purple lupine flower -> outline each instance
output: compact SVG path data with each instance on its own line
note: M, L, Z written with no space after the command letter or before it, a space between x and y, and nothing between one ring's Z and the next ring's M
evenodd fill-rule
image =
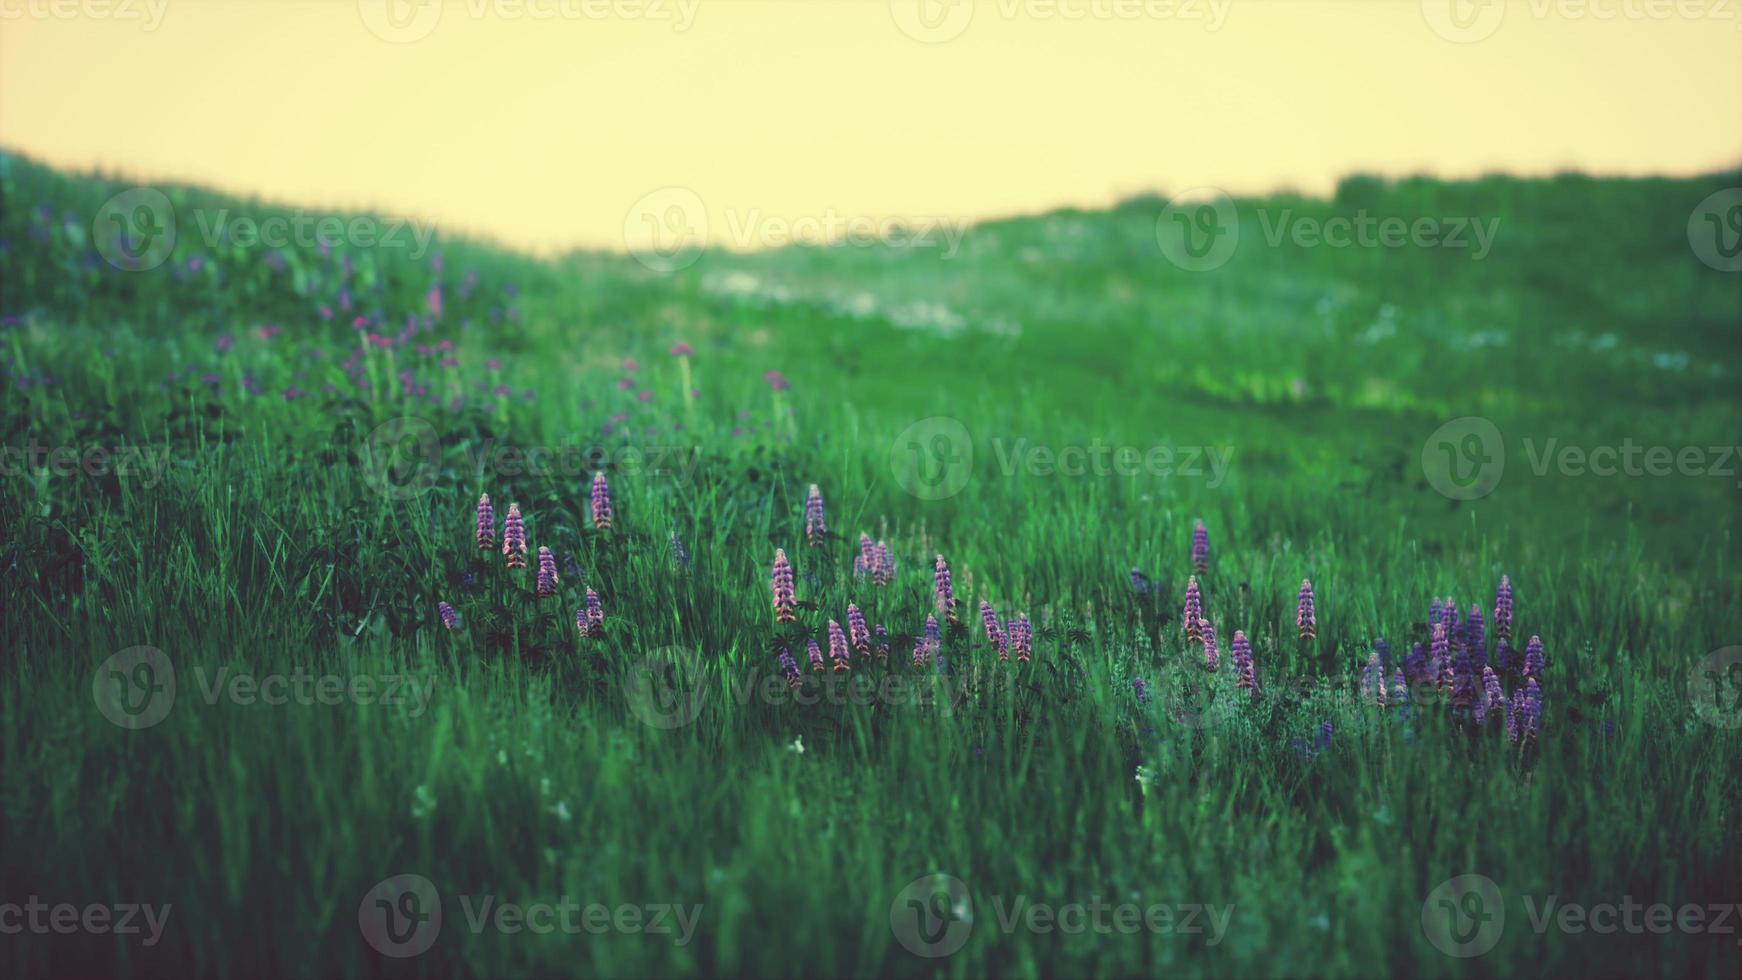
M1506 724L1509 741L1515 744L1520 741L1522 716L1524 704L1522 693L1518 693L1509 703Z
M825 668L825 661L819 645L815 639L807 639L808 658L813 672L823 672Z
M945 616L946 620L951 623L957 623L957 601L954 595L950 570L942 554L937 554L934 572L934 595L937 611Z
M855 577L865 577L871 574L875 565L876 545L868 535L862 532L859 537L859 549L854 559L853 570Z
M596 473L592 483L591 498L591 516L596 529L605 530L611 527L614 514L608 485L605 475L602 471Z
M1455 653L1461 644L1462 622L1455 601L1448 597L1441 606L1441 613L1440 624L1445 628L1448 651Z
M1192 568L1195 574L1200 575L1207 574L1209 559L1209 539L1207 529L1203 521L1199 519L1195 523L1192 536L1191 555Z
M460 626L458 614L450 604L441 600L438 604L438 615L443 626L451 631L458 631Z
M536 585L536 597L541 598L554 597L557 593L558 574L554 555L548 547L541 546L538 552L538 567Z
M691 563L690 555L677 534L674 530L670 536L669 543L672 560L681 569L688 569Z
M604 634L604 620L600 598L597 592L589 588L586 592L585 614L586 630L586 635L596 638L602 638Z
M524 523L518 504L512 502L504 522L502 551L506 558L506 567L511 569L526 568L527 543Z
M1307 640L1316 639L1316 615L1313 590L1310 581L1303 579L1300 588L1297 607L1297 625L1300 639Z
M679 357L687 357L692 356L694 352L692 347L689 343L681 341L671 347L669 352L672 356Z
M1430 604L1430 610L1427 625L1430 631L1430 633L1433 626L1442 622L1442 601L1437 597L1433 597Z
M1237 674L1237 689L1248 691L1255 699L1258 695L1255 672L1255 667L1249 642L1243 631L1236 630L1231 645L1234 668Z
M1442 623L1434 627L1431 643L1433 675L1434 681L1442 696L1450 694L1453 685L1454 675L1446 626Z
M814 547L820 545L827 532L823 499L818 484L811 483L805 505L805 517L804 532L808 543Z
M1032 627L1026 614L1019 613L1010 628L1010 646L1017 662L1029 662L1032 655Z
M924 667L935 658L941 646L941 630L934 614L928 616L922 636L916 640L913 657L914 667Z
M1363 667L1360 685L1362 696L1369 701L1384 706L1386 698L1383 670L1380 664L1378 654L1373 652Z
M1481 696L1478 687L1478 676L1475 671L1469 648L1465 645L1457 649L1453 659L1453 671L1451 705L1455 711L1466 711L1471 709Z
M879 664L887 664L890 651L889 633L883 624L879 623L874 628L874 647Z
M1472 604L1465 622L1464 631L1465 646L1470 656L1474 672L1478 674L1487 666L1486 635L1484 615L1479 605Z
M1539 636L1533 635L1528 642L1524 653L1523 662L1524 675L1528 678L1540 678L1545 667L1543 645Z
M1213 672L1219 669L1219 646L1213 623L1207 620L1202 620L1200 626L1200 631L1203 648L1203 654L1206 667Z
M1513 621L1514 607L1513 590L1508 576L1503 575L1497 590L1494 609L1494 619L1496 636L1502 641L1509 641L1513 634Z
M850 650L846 636L839 623L831 619L828 624L828 635L830 650L830 655L836 671L843 671L850 670Z
M781 675L788 683L790 687L795 689L801 686L802 682L800 670L788 647L783 644L779 649L778 657Z
M1189 643L1201 642L1202 607L1200 590L1195 575L1188 578L1182 614L1185 636Z
M1505 707L1505 699L1499 678L1492 667L1484 667L1482 677L1483 693L1476 703L1476 720L1478 725L1484 725L1489 717L1499 719L1504 717Z
M1421 643L1417 642L1412 644L1411 652L1406 656L1404 663L1404 669L1408 684L1412 686L1425 683L1431 683L1434 677L1430 661Z
M773 599L773 606L777 623L789 623L796 622L796 603L793 572L784 550L777 548L771 575Z
M772 370L765 373L764 378L774 392L779 392L791 389L791 384L779 370Z
M1518 651L1510 646L1509 641L1503 638L1497 641L1494 662L1500 672L1513 676L1519 675L1522 671L1522 658Z
M1007 661L1009 657L1006 637L993 609L989 602L982 600L980 604L980 612L984 631L988 641L997 653L1001 661Z
M1140 596L1148 595L1151 590L1151 585L1146 575L1138 567L1131 567L1130 572L1130 582L1133 593Z
M871 571L874 584L881 586L888 586L893 581L894 571L894 563L891 551L886 543L879 541L876 546Z
M1401 704L1407 704L1409 700L1409 687L1402 668L1394 668L1391 686L1391 701Z
M1391 647L1386 639L1380 638L1374 642L1374 652L1378 655L1381 669L1380 676L1382 680L1392 667L1391 654Z
M1540 730L1542 717L1542 692L1536 678L1532 675L1527 682L1527 687L1523 695L1522 716L1520 722L1521 734L1526 742L1534 742L1537 738Z
M489 551L493 549L495 544L495 530L493 506L487 494L481 494L477 504L476 513L476 543L479 550Z
M847 611L848 625L853 649L862 657L868 657L871 652L871 636L863 615L857 606L850 603Z
M1149 702L1149 695L1147 682L1142 677L1138 677L1132 679L1132 686L1139 706L1147 706Z

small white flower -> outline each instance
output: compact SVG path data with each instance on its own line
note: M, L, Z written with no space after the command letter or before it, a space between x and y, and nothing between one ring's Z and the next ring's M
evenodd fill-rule
M803 754L805 750L802 741L802 734L794 738L793 742L786 747L788 751L798 754Z

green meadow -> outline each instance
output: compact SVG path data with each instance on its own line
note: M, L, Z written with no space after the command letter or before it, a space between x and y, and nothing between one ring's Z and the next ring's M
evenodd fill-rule
M1175 225L1165 198L988 222L927 241L532 258L483 242L393 232L364 214L301 235L295 208L172 186L114 204L131 181L61 172L0 155L0 295L5 468L0 483L0 971L15 977L126 976L1735 976L1742 952L1742 574L1736 558L1742 459L1742 284L1689 243L1703 201L1742 179L1346 179L1330 199L1283 195L1232 202L1237 248L1215 268L1185 269L1161 244ZM1502 575L1516 593L1512 653L1541 637L1536 730L1508 730L1529 683L1518 668L1496 672L1506 708L1477 721L1431 680L1379 705L1362 678L1380 642L1388 681L1418 642L1432 654L1434 602L1481 610L1488 632L1460 654L1503 666L1494 613ZM1221 644L1215 671L1182 615L1198 520L1210 541L1198 587ZM1328 243L1323 233L1384 218L1427 219L1437 241ZM853 605L882 636L836 671L827 628ZM1003 659L981 622L984 601L1006 636L1020 613L1033 627L1031 660ZM776 622L770 575L779 548L795 571L794 623ZM525 522L528 568L506 568L503 521L513 503ZM887 576L855 574L861 534L889 549ZM1230 647L1237 630L1249 641L1256 690L1240 686ZM937 558L949 565L959 623L939 614ZM1302 638L1296 603L1303 579L1314 589L1316 635ZM238 231L278 217L288 237L272 247ZM928 614L942 619L938 654L915 662ZM806 535L810 485L824 498L826 532ZM550 549L555 595L537 595L541 547ZM479 495L494 504L487 549L477 545ZM611 525L601 529L590 494L603 473ZM576 629L593 591L603 624Z

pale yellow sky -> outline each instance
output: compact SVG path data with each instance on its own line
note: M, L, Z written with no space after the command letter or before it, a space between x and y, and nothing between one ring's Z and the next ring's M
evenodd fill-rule
M1212 185L1238 194L1288 186L1321 192L1350 170L1465 176L1496 169L1537 174L1572 167L1603 173L1696 173L1742 162L1742 0L1362 0L448 0L0 0L0 144L60 166L115 168L144 180L181 178L313 208L369 208L544 251L578 244L621 249L650 206L704 207L711 240L734 248L771 244L785 222L989 217L1065 205L1100 206L1131 193Z

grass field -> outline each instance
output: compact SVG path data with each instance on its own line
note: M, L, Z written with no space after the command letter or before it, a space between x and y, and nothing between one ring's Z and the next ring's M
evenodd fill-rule
M1194 273L1164 257L1164 199L974 226L953 250L847 246L704 253L669 273L622 254L538 261L478 243L359 248L353 231L276 250L201 236L213 215L266 217L286 209L165 187L179 230L172 251L114 233L116 180L62 174L0 156L0 338L5 370L0 778L0 943L7 976L683 976L1194 976L1545 975L1732 977L1742 962L1742 653L1742 574L1735 560L1742 414L1742 287L1689 249L1689 215L1742 178L1345 181L1334 198L1238 201L1239 249L1224 266ZM1367 215L1495 228L1490 247L1326 247L1274 231ZM1456 688L1490 662L1503 701L1482 721L1407 655L1435 645L1432 608L1449 597L1460 613L1443 637ZM1221 662L1212 672L1182 613L1199 519L1210 543L1198 582ZM828 627L852 606L887 632L835 670ZM1362 675L1379 642L1408 693L1377 705ZM770 576L778 548L794 566L794 622L777 624ZM1003 659L981 622L987 602L1010 654L1019 613L1032 623L1032 660ZM528 568L504 567L509 504L524 516ZM888 546L887 576L854 574L861 533ZM119 935L108 907L155 906L157 928ZM1516 595L1510 650L1494 617L1502 575ZM959 625L939 614L937 556L948 562ZM1249 640L1256 691L1238 684L1234 633ZM810 485L825 501L826 533L805 533ZM1303 579L1313 587L1315 638L1296 622ZM609 482L610 527L596 526L594 473ZM477 546L479 494L493 501L489 548ZM537 596L541 548L550 548L555 595ZM945 620L936 656L923 655L927 615ZM592 590L603 622L576 629Z

